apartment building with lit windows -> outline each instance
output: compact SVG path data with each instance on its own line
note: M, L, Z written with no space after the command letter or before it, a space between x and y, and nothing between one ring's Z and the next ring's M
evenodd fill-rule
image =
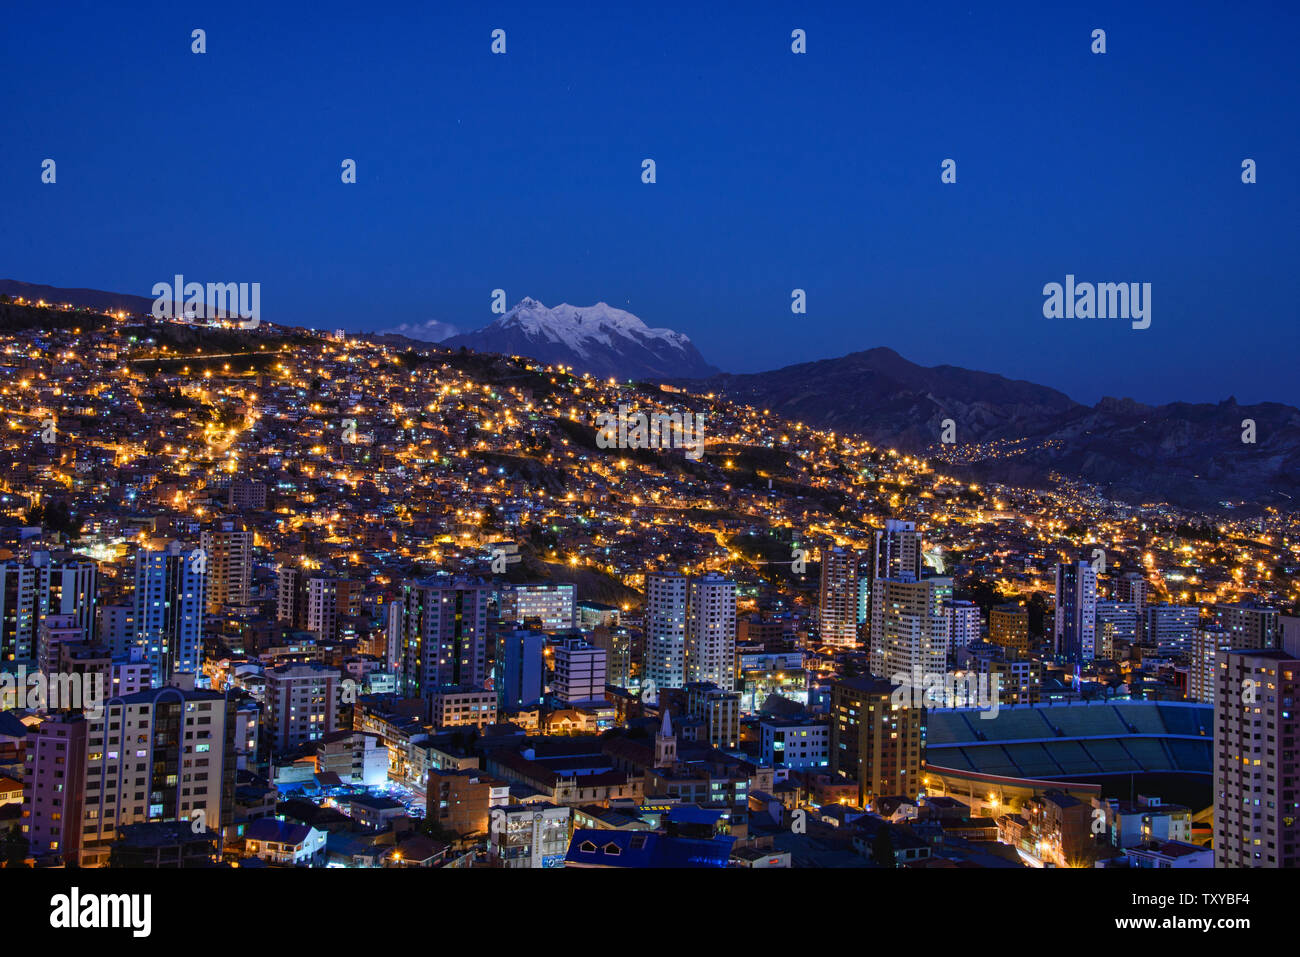
M873 795L916 795L921 787L924 749L926 709L892 703L895 686L891 682L870 677L839 678L832 684L830 725L831 765L839 775L858 783L859 806L863 806Z
M1300 653L1277 649L1236 649L1220 653L1215 687L1214 784L1214 867L1294 868L1300 865L1300 734Z
M104 866L119 828L126 825L158 821L201 821L206 830L219 832L224 825L233 821L235 769L235 701L217 692L166 687L108 699L101 717L89 720L86 742L85 780L80 855L81 866Z

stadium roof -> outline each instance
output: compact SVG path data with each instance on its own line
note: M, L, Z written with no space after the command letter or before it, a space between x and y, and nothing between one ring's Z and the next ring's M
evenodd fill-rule
M1132 701L1126 702L1049 704L1000 709L996 718L984 720L980 709L933 710L927 713L927 763L955 770L1019 778L1057 779L1108 774L1159 772L1209 773L1212 765L1213 706L1190 703Z

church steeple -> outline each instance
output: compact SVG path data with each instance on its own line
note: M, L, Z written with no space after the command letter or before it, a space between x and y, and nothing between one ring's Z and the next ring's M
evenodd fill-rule
M677 754L677 740L672 728L669 710L665 707L660 731L655 735L655 751L654 764L655 768L664 767L670 767L676 762Z

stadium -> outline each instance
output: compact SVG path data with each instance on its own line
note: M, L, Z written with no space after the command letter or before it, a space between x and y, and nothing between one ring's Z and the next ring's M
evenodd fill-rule
M1109 702L1041 704L1001 708L996 719L984 720L981 709L932 710L927 714L925 788L932 795L952 795L970 803L973 813L992 813L1019 806L1026 798L1055 788L1083 799L1093 795L1131 800L1137 793L1153 793L1198 810L1212 803L1213 707L1207 704L1113 700Z

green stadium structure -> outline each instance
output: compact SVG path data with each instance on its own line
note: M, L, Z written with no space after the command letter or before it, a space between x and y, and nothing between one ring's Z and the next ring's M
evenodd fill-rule
M980 709L931 710L927 715L925 763L929 769L1043 781L1089 779L1102 775L1161 773L1210 774L1212 766L1213 706L1191 703L1132 701L1090 703L1044 704L1001 708L996 718L985 720Z

